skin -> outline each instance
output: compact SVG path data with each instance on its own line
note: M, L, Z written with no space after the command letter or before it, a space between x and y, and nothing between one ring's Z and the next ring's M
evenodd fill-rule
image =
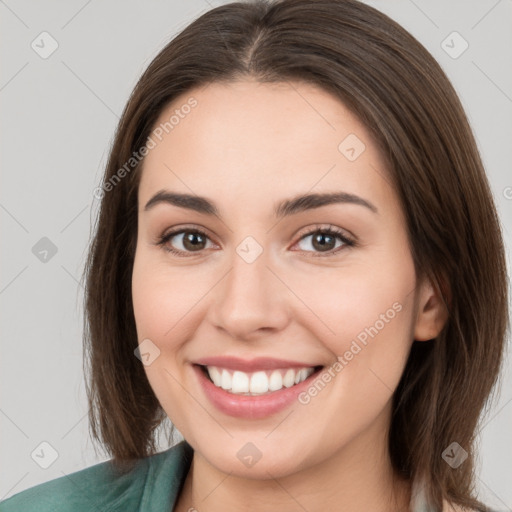
M216 83L185 93L162 112L155 126L165 121L192 96L199 102L146 156L139 189L138 239L132 279L133 302L139 343L149 337L161 354L145 368L149 382L169 418L195 450L193 462L177 504L177 512L195 507L199 512L252 511L341 510L345 512L409 510L410 482L398 479L392 470L387 445L392 395L400 379L413 340L424 341L436 337L446 320L446 313L430 282L417 280L406 232L405 218L386 172L384 161L365 126L336 98L311 84L297 83L262 84L249 80L225 84ZM207 400L190 363L204 356L233 355L248 359L261 356L298 360L330 366L349 349L352 341L398 301L402 308L308 404L296 403L275 415L257 420L235 418L221 413ZM276 220L272 212L277 201L305 193L347 191L374 203L378 213L356 204L332 204ZM147 201L161 189L209 197L219 208L220 216L209 216L164 203L144 212ZM190 228L190 223L207 231L208 239L196 253L185 242L181 233L166 244L186 253L184 257L173 255L154 243L174 227ZM359 243L335 252L343 243L337 238L323 253L306 234L317 226L335 225ZM367 147L356 160L350 161L337 149L340 142L353 132ZM250 265L236 253L236 247L249 235L263 247L263 253ZM245 467L236 454L249 441L263 454L255 466Z

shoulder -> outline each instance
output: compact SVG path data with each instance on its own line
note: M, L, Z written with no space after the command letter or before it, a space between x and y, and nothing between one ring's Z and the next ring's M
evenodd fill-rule
M125 512L142 510L142 497L147 504L153 499L165 502L166 499L173 499L173 487L168 484L174 480L176 493L189 465L190 446L183 441L163 452L136 461L130 469L123 472L115 470L110 460L35 486L20 492L9 498L0 502L0 512L78 512L94 510L121 510ZM158 492L167 494L163 496L155 496Z
M147 460L141 459L128 473L122 474L115 473L110 461L103 462L76 472L51 480L27 489L1 502L0 503L0 512L36 512L44 512L49 511L60 512L94 510L104 510L117 499L124 496L128 498L132 495L137 495L144 482L144 477L147 470Z

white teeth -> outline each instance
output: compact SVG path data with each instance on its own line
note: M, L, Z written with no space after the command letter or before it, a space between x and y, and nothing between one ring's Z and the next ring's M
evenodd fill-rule
M283 379L283 385L288 388L294 385L295 381L295 374L296 372L292 369L288 369Z
M239 371L234 371L232 379L232 385L231 389L233 393L240 393L249 392L249 377L246 373Z
M268 391L268 379L264 371L260 371L252 374L250 381L250 393L264 393Z
M295 378L295 384L299 384L298 383L303 381L309 376L306 369L301 369L297 374Z
M280 390L284 387L291 387L307 379L314 371L313 367L297 369L283 369L263 371L259 371L251 373L229 370L213 366L206 366L208 373L215 386L220 387L225 390L235 394L257 395Z
M230 390L232 386L232 379L231 374L226 370L224 369L222 370L220 387L221 387L226 390Z
M218 368L214 367L210 367L210 369L209 374L212 380L217 387L221 387L222 378L221 373Z
M269 381L268 390L273 391L280 390L283 386L283 380L282 376L280 372L274 371L273 373L272 371Z

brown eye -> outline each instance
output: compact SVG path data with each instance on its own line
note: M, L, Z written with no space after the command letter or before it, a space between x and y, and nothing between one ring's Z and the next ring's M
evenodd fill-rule
M206 241L206 237L201 234L197 232L189 231L183 231L184 235L181 242L185 249L193 251L200 250L205 248Z
M348 247L355 246L355 241L350 239L341 231L334 227L331 226L327 228L317 228L302 236L298 243L300 249L306 252L312 252L314 256L323 255L317 253L325 253L326 257L337 253L346 246ZM303 244L301 248L300 243L309 238L311 238L311 242ZM308 245L312 247L313 251L307 249ZM338 240L340 243L336 245Z
M319 232L312 235L312 246L316 249L322 252L331 250L335 248L336 244L336 237L332 235Z
M163 246L164 250L180 256L185 256L189 253L197 253L206 248L206 244L209 238L202 230L195 229L182 229L174 231L162 236L159 240L157 244Z

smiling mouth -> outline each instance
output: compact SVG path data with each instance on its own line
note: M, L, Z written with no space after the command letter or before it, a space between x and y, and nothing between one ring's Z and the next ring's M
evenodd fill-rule
M215 366L195 365L199 367L208 380L214 384L215 386L235 395L256 396L270 394L285 388L290 388L304 381L322 370L325 366L317 366L298 368L286 368L270 370L262 370L254 372L244 372Z

